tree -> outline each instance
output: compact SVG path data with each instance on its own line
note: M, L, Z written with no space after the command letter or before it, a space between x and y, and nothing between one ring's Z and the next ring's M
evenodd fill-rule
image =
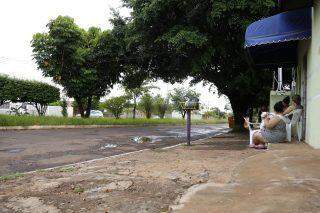
M62 108L61 112L63 116L64 117L68 117L67 106L67 102L64 98L61 102L61 106Z
M198 98L200 97L200 94L190 89L186 89L181 87L180 88L176 88L169 94L173 107L174 110L178 111L181 115L184 120L185 117L185 112L183 109L183 103L191 99Z
M128 107L128 97L126 96L121 96L117 97L109 98L110 99L106 100L105 105L104 105L106 109L110 112L118 119L119 119L125 108Z
M169 98L165 99L159 95L158 94L155 98L154 103L154 109L157 115L162 119L164 118L165 114L170 108Z
M72 18L65 16L59 16L48 23L48 33L38 33L34 35L32 41L33 55L39 69L41 69L45 77L52 77L54 82L62 86L69 97L73 97L77 102L80 113L82 117L89 117L92 105L93 96L100 97L105 95L106 91L112 87L112 85L118 81L121 71L120 63L118 63L119 46L117 42L117 38L109 31L102 31L98 28L93 27L86 31L77 26Z
M35 107L39 115L40 116L44 116L46 112L48 104L58 100L60 99L60 90L57 88L48 84L40 82L30 82L26 83L29 84L27 88L23 88L23 93L26 94L25 98L26 99L22 98L22 102L28 102L32 103Z
M8 77L4 75L2 75L0 73L0 106L4 104L4 102L8 100L8 97L6 95L6 91L4 90L5 86L6 85L8 81Z
M173 82L179 81L189 76L193 77L194 82L206 81L215 85L219 93L226 95L229 99L234 113L236 126L241 128L243 121L243 113L248 107L260 105L262 98L265 102L268 97L268 93L271 87L272 76L270 72L255 70L248 65L244 44L244 34L247 26L254 21L264 16L269 16L275 8L277 0L267 0L263 1L257 0L250 1L242 0L214 0L186 1L174 0L170 1L164 0L124 0L125 5L132 9L132 21L128 24L128 28L132 35L127 38L130 47L136 47L139 51L139 67L142 72L147 72L150 77L161 78L166 81Z
M133 105L132 115L133 113L133 119L137 118L136 117L137 102L140 97L145 93L147 93L152 89L157 89L159 88L151 85L148 85L149 82L148 81L144 81L141 83L135 84L131 84L127 81L129 80L124 79L123 82L123 83L127 97L130 97L133 102L132 107ZM128 75L127 76L128 78ZM131 81L132 83L132 80Z
M141 98L141 99L138 106L139 106L139 110L140 109L144 112L147 119L150 119L152 115L153 107L154 109L153 102L154 101L152 97L149 93L145 93Z

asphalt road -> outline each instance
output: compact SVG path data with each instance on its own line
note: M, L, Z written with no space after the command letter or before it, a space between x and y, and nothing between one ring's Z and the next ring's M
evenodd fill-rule
M73 163L120 154L145 149L151 149L169 146L184 142L186 141L186 131L184 126L155 126L153 127L123 127L90 129L70 129L48 130L34 130L12 131L0 131L0 175L18 172L24 172L53 167ZM228 130L226 125L219 124L215 125L202 125L192 126L192 140L209 137Z

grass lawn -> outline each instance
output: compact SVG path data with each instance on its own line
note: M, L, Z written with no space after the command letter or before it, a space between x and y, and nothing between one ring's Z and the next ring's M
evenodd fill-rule
M182 125L186 123L186 121L182 119L146 119L142 118L136 119L129 118L125 119L103 118L90 118L86 119L75 117L71 118L57 117L49 117L27 116L4 115L0 115L0 126L28 126L41 125L39 126L48 125L150 125L167 124L171 124L175 125L179 124ZM225 119L211 119L209 120L192 120L192 124L208 124L225 123L228 121Z

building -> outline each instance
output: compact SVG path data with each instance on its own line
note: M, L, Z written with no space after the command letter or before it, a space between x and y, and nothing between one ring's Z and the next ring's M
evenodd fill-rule
M315 148L320 148L320 50L320 0L279 0L279 14L252 23L247 29L245 41L245 46L255 66L276 70L280 73L282 72L292 72L293 80L292 78L291 92L301 95L304 108L303 123L304 128L305 141Z

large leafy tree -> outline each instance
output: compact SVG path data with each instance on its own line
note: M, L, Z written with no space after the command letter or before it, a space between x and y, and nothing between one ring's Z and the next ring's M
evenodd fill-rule
M174 82L182 80L187 76L192 76L195 82L204 80L215 85L220 93L225 95L229 98L234 114L236 123L239 127L244 122L242 117L246 109L258 105L267 98L267 93L271 85L271 73L263 71L258 72L249 66L244 48L244 35L246 28L250 23L270 14L275 7L276 0L201 0L123 0L126 6L132 8L132 21L127 24L128 35L126 39L129 48L133 53L133 57L139 59L136 65L140 71L146 73L151 77L164 79L165 81Z
M114 83L117 82L121 71L121 67L118 58L120 48L117 37L110 31L102 31L98 28L93 27L86 31L75 24L72 18L64 16L60 16L48 23L48 33L38 33L33 36L32 44L34 56L38 66L42 71L44 76L48 77L52 77L54 82L62 85L67 95L74 98L78 105L79 111L82 117L89 117L92 105L93 97L100 97L104 95L107 90L111 88Z

